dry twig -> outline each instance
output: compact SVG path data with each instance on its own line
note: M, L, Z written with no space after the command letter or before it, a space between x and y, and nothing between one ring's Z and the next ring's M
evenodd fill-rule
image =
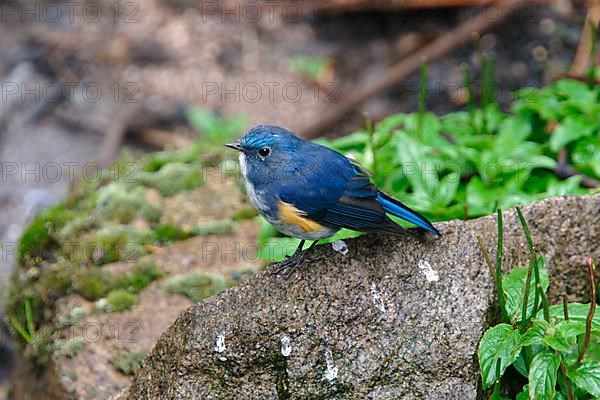
M487 31L502 21L510 14L528 4L528 1L517 1L509 3L503 2L496 6L502 11L496 18L490 18L485 11L463 23L415 52L411 55L389 68L382 78L373 84L358 89L349 95L346 101L333 110L325 112L321 119L300 130L300 135L307 139L313 139L322 136L323 132L339 121L349 113L369 99L390 88L417 70L424 60L429 62L439 58L455 48L471 40L473 33Z
M588 0L588 10L584 26L582 31L578 48L569 73L569 76L576 78L580 78L584 76L587 68L588 68L590 57L592 60L596 57L592 52L593 43L592 42L592 28L598 30L600 23L600 0Z
M590 341L592 324L596 306L596 292L594 276L595 263L590 256L587 261L588 272L588 276L590 281L591 287L591 298L590 307L586 321L586 329L584 341L581 351L575 363L572 368L576 369L584 357L585 354Z

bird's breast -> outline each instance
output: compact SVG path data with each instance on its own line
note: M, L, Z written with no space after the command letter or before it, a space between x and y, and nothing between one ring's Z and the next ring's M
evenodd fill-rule
M333 228L327 227L307 217L305 213L299 210L293 205L279 200L277 203L277 218L273 219L267 218L271 224L275 226L278 230L287 235L298 238L312 240L316 240L332 236L338 230Z
M242 174L244 178L246 191L249 199L253 206L258 209L258 211L264 214L265 213L269 212L270 207L269 207L267 202L266 193L262 190L256 190L254 183L249 175L248 164L245 153L240 153L239 157L240 169Z

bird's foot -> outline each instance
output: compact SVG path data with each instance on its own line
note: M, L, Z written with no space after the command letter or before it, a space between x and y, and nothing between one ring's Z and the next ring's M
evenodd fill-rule
M272 263L268 266L271 268L270 275L280 275L287 278L295 272L301 266L306 263L311 263L316 262L322 259L321 257L317 258L309 258L312 248L305 251L296 252L291 256L287 256L285 260L278 262Z

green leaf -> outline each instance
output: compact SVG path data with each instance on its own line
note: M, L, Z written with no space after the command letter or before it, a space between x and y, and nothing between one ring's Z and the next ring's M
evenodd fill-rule
M332 243L338 241L336 240L341 240L358 237L364 234L361 232L351 230L342 228L342 229L337 232L337 233L330 237L320 240L319 243Z
M523 354L523 352L521 352L513 364L514 368L524 377L528 377L528 371Z
M589 137L578 140L571 154L572 160L576 169L586 174L600 178L600 135L598 131L594 137Z
M529 394L528 385L526 385L523 387L523 391L517 394L515 398L517 400L530 400Z
M454 139L458 139L471 136L475 134L473 127L470 122L470 115L466 112L459 112L455 113L451 113L446 115L442 118L442 129L452 135Z
M565 195L570 194L583 194L580 192L585 192L585 190L580 188L581 181L583 180L583 177L579 175L562 180L559 180L554 177L551 177L548 182L547 195L549 197L553 197Z
M522 347L534 345L539 345L543 343L546 330L550 325L549 323L544 320L535 320L530 328L522 335L521 342Z
M284 260L286 256L292 255L301 240L293 238L285 237L281 238L272 238L267 240L265 244L259 247L259 254L258 254L260 258L269 262L278 262Z
M591 135L593 126L581 115L569 115L563 119L553 132L550 139L550 147L552 151L557 152L566 145L582 137Z
M468 207L469 215L471 217L489 214L494 211L495 208L506 195L506 189L502 187L493 187L487 186L479 176L475 176L468 182L466 189L466 202Z
M513 269L503 277L503 287L506 297L506 302L507 314L513 319L520 320L526 279L528 267L519 267ZM532 274L528 300L527 315L531 316L533 312L536 282L534 274ZM543 257L540 255L538 259L540 263L540 282L543 290L546 291L549 286L548 272L544 266Z
M246 117L240 115L227 119L221 118L215 114L208 110L200 107L191 107L186 110L185 117L194 128L200 132L204 141L213 141L224 142L232 139L242 133L244 126L246 126Z
M437 186L435 194L435 199L434 204L438 207L445 207L449 205L455 197L460 181L460 176L456 173L452 173L447 175L442 178Z
M393 114L385 118L381 121L376 124L376 130L384 134L390 134L395 129L402 125L406 121L407 114L403 114L399 113L400 114Z
M543 168L550 169L555 167L557 163L558 162L554 159L544 155L535 155L530 158L526 164L530 164L534 168Z
M510 399L501 395L499 389L499 385L498 385L488 399L489 400L510 400Z
M560 321L556 326L557 331L560 331L567 338L576 337L585 333L586 325L583 321L570 319L565 321Z
M523 116L518 115L516 116L511 116L505 119L500 125L498 135L498 142L506 144L510 143L517 144L522 142L528 138L532 131L530 119L526 118Z
M581 99L589 101L593 101L593 94L587 85L582 82L576 80L570 79L562 79L555 83L556 92L560 95L564 96L571 99Z
M484 389L492 386L496 380L496 368L497 362L500 358L500 376L504 373L505 369L514 362L520 352L520 333L508 324L499 324L489 329L484 335L479 345L478 355Z
M320 144L342 152L346 152L352 150L362 151L366 145L369 139L369 134L364 131L360 131L353 133L334 140L325 139L321 139L314 141Z
M588 362L593 362L600 363L600 332L594 331L592 330L591 336L588 345L587 350L583 359L583 361ZM579 343L582 345L583 340L579 340Z
M600 397L600 362L588 362L579 364L575 370L567 370L567 376L577 386L595 397Z
M590 306L590 304L573 303L569 303L568 308L569 320L580 321L585 323ZM563 306L561 305L554 305L549 308L551 317L556 318L562 320L564 319ZM594 314L592 321L592 329L595 331L600 332L600 312L599 307L597 307ZM538 311L537 316L538 320L543 318L543 314L542 310Z
M567 353L573 350L576 343L577 336L585 332L585 325L583 322L574 320L570 320L566 321L562 321L557 324L552 324L546 329L543 341L546 345L557 351Z
M566 400L565 396L560 392L555 392L554 397L553 395L553 400Z
M548 350L544 350L536 355L532 361L529 373L529 395L531 399L540 400L552 400L554 395L557 379L557 373L560 363L560 356L559 356Z

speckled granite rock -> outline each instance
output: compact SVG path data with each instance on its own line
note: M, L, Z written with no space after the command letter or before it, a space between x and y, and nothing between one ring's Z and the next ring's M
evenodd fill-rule
M491 251L496 244L496 222L493 216L467 222L455 221L439 225L445 236L423 242L410 238L367 236L348 241L349 252L346 256L336 253L328 246L320 247L318 253L324 260L299 270L298 281L261 273L247 283L190 308L164 333L138 371L129 392L124 392L119 398L238 399L298 399L302 398L345 399L474 399L481 396L475 353L480 337L494 315L492 283L475 239L480 235ZM587 297L583 260L584 256L600 257L600 195L581 198L555 198L523 208L539 250L546 253L551 275L551 301L566 292L573 301ZM515 213L506 214L505 246L508 266L526 263L528 257L527 247Z

